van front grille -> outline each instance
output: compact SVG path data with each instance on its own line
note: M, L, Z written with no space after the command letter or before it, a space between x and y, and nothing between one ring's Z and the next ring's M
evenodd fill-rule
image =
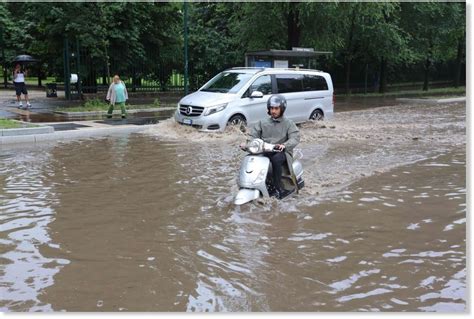
M192 117L196 117L201 115L205 107L186 105L180 105L179 110L181 115Z

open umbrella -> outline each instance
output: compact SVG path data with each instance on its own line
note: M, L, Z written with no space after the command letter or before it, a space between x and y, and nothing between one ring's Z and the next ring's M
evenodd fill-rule
M37 62L38 60L33 58L32 56L28 55L17 55L13 61L14 63L18 63L22 64L31 63Z

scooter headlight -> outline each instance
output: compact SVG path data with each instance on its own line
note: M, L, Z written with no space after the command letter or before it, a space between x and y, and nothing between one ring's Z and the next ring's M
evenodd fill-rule
M255 154L260 153L262 150L263 144L261 140L252 140L249 144L247 148L247 149L250 153Z
M223 104L208 108L205 110L203 115L206 116L219 112L225 109L227 105L227 103Z

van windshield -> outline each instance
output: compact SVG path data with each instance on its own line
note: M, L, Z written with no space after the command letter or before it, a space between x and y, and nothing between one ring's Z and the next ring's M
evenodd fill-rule
M230 93L235 93L239 91L248 81L254 74L245 73L227 72L222 72L215 77L200 90L203 91L209 92Z

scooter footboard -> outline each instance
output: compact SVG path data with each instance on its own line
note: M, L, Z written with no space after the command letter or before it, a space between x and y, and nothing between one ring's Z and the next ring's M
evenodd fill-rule
M258 190L254 189L240 189L235 198L234 203L236 205L241 205L256 199L258 198L260 193Z

